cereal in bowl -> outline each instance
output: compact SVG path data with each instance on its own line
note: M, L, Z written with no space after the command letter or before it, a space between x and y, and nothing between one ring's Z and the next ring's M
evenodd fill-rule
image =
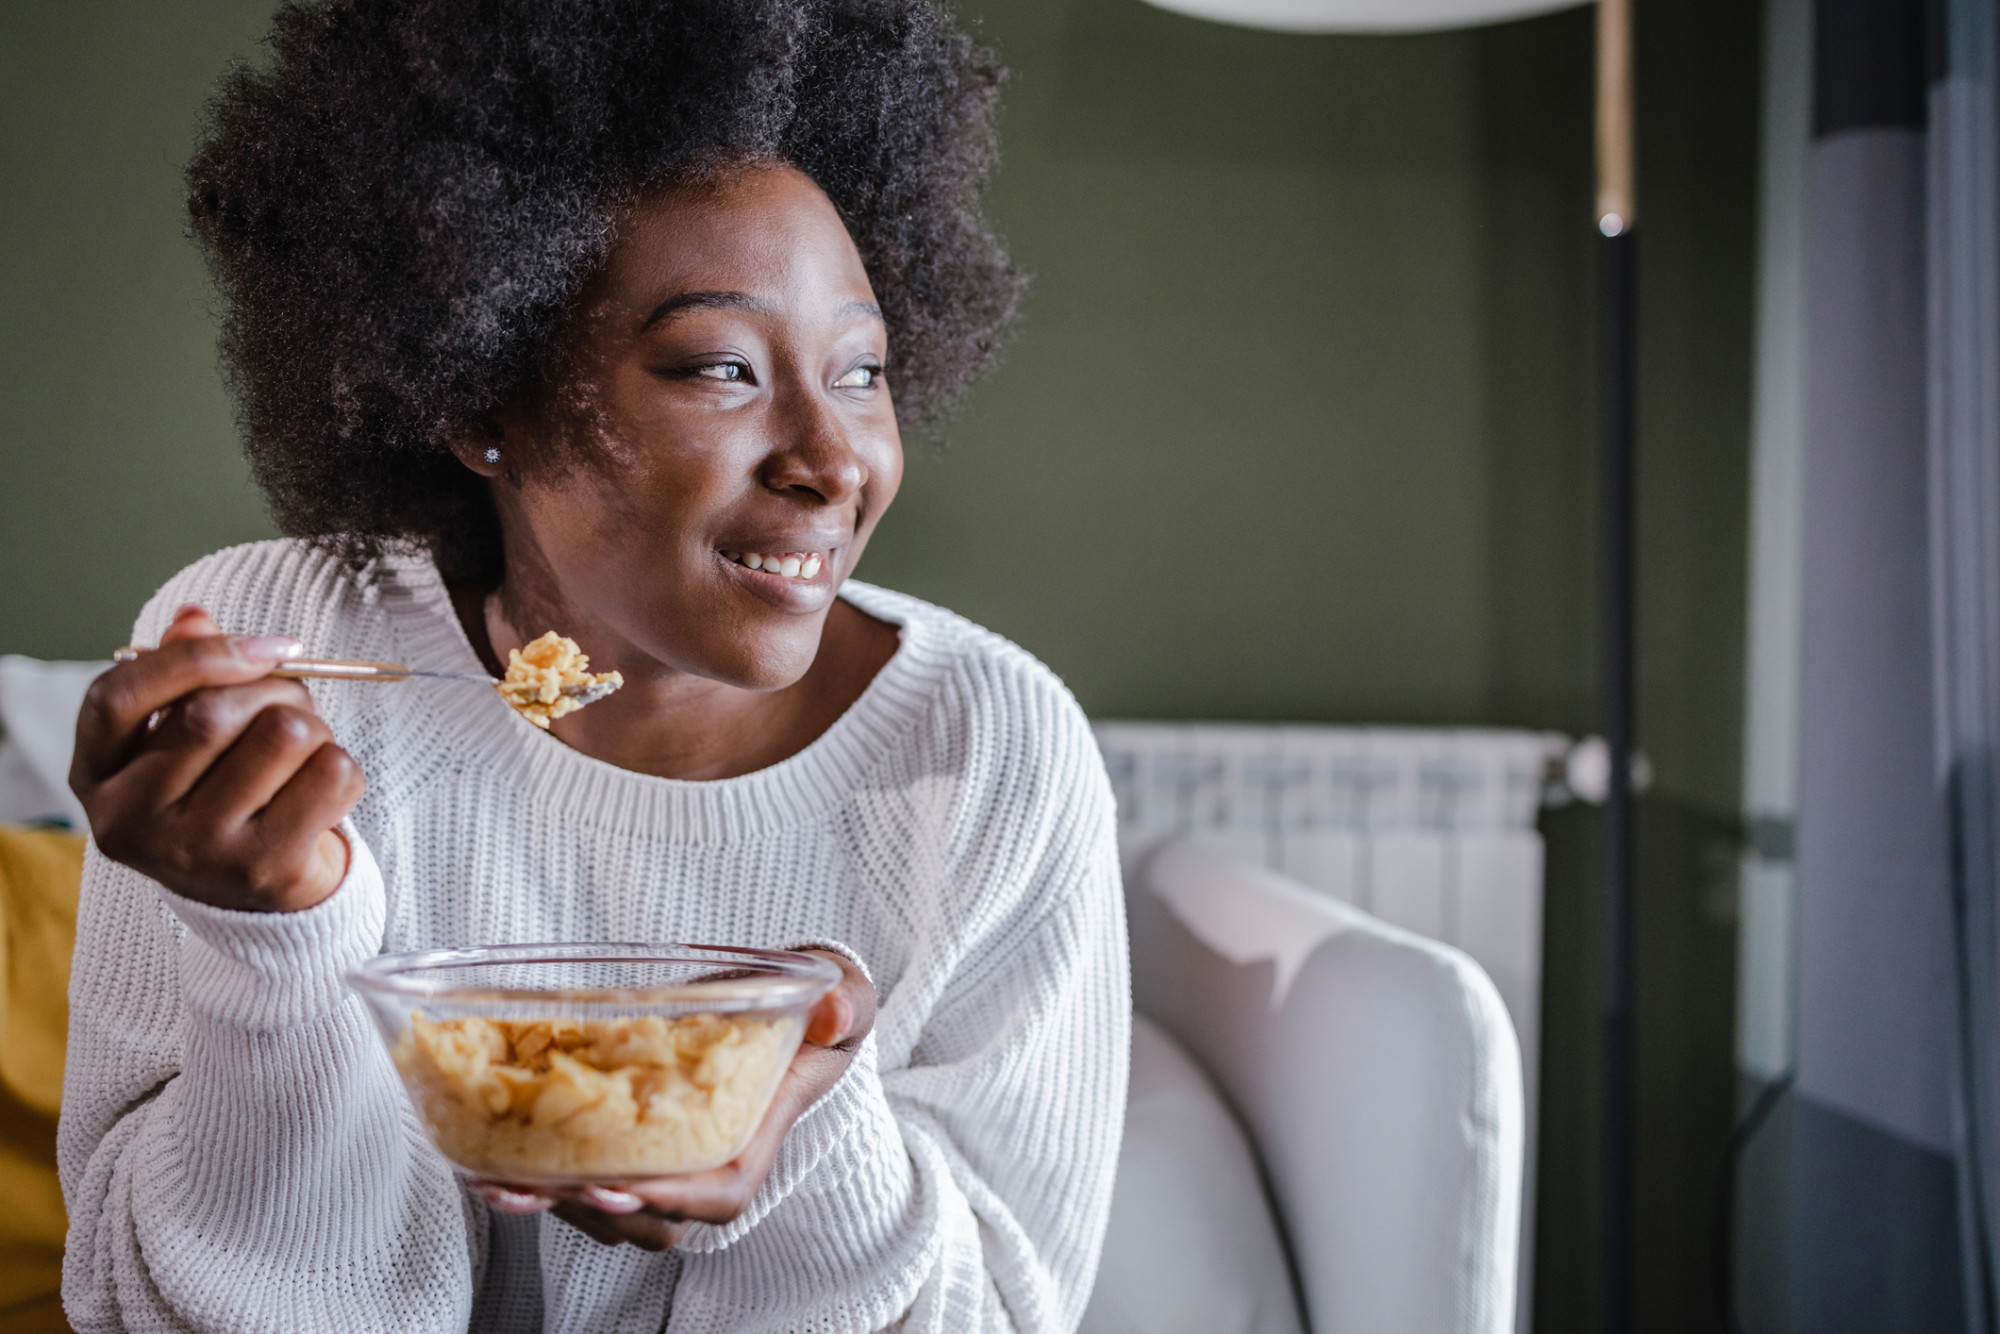
M749 1139L796 1044L802 1020L794 1016L702 1015L668 1018L649 1016L603 1020L492 1020L475 1016L434 1021L418 1013L394 1051L395 1061L442 1153L469 1172L500 1181L609 1180L703 1171L731 1160Z

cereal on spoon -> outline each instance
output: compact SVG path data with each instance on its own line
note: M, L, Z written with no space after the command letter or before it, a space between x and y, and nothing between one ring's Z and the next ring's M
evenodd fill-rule
M507 671L495 688L504 701L538 727L547 730L551 722L622 686L623 676L616 671L593 675L588 670L588 657L573 640L549 631L522 648L510 650ZM587 698L563 694L565 687L604 687L590 692Z

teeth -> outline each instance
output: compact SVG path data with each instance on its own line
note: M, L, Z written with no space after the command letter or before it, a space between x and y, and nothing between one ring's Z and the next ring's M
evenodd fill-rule
M732 554L730 558L752 570L759 570L786 578L801 578L809 580L815 578L823 566L823 557L817 553L745 553Z

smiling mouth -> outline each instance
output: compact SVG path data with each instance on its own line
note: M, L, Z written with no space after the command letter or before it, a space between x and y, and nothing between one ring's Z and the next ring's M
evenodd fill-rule
M823 565L823 555L817 552L781 552L775 553L733 552L724 550L722 554L731 561L754 571L759 571L786 579L809 581L816 577Z

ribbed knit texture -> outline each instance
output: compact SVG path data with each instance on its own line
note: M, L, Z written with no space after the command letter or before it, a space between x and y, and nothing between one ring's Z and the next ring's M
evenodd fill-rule
M371 781L346 830L355 851L345 883L323 904L298 914L244 914L194 904L90 850L80 912L59 1154L70 1219L63 1299L77 1330L639 1332L1073 1330L1087 1301L1108 1209L1126 1084L1130 997L1110 795L1087 722L1053 675L1008 642L917 600L850 582L842 596L900 629L900 647L857 704L798 756L739 779L690 783L639 775L587 758L517 717L493 692L451 683L313 683L319 709ZM728 1227L695 1226L675 1253L604 1247L551 1217L494 1216L469 1194L424 1138L371 1022L340 980L344 968L383 949L591 939L838 947L866 967L881 996L876 1028L841 1081L796 1123L751 1211ZM268 542L222 551L176 576L141 613L133 642L155 643L178 604L201 602L230 633L293 633L316 655L388 660L451 672L480 670L432 566L418 559L385 560L360 577L298 543Z

